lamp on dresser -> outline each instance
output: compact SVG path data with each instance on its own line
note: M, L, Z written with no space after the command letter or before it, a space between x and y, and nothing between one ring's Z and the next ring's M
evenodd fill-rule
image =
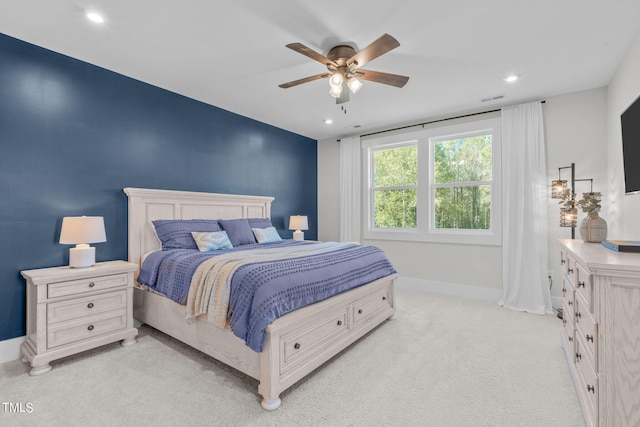
M290 216L289 229L291 230L295 230L293 234L293 240L301 241L304 240L304 234L302 230L308 230L308 220L307 216L295 215Z
M106 236L103 217L89 216L81 216L79 217L64 217L62 223L59 244L76 244L69 251L69 266L73 268L83 268L95 265L95 248L88 245L94 243L106 242Z

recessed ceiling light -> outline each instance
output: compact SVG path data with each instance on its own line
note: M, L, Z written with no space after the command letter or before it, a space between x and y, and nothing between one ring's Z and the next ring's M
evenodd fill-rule
M104 23L105 20L103 16L96 12L88 11L90 12L86 12L86 17L93 22L98 23Z
M518 80L519 76L514 74L515 75L510 75L504 78L504 81L510 83L512 83Z
M333 123L333 120L331 119L326 119L325 118L324 123L328 125Z

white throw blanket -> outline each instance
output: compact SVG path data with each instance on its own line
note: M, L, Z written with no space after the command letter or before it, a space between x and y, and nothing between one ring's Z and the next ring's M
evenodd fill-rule
M204 314L208 314L208 320L221 328L229 328L227 317L230 295L230 287L232 275L241 267L250 263L269 262L315 255L322 254L354 245L354 243L346 243L327 242L307 245L299 245L287 247L257 249L233 252L215 256L201 264L192 277L186 305L187 309L187 321Z

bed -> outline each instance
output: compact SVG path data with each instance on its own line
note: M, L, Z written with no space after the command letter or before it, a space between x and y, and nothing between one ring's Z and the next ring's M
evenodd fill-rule
M367 333L395 314L394 284L396 274L391 274L334 296L290 312L276 319L265 328L261 352L253 351L243 340L201 316L192 321L186 321L186 307L139 284L134 287L134 318L183 342L259 381L258 392L262 397L261 406L267 410L277 409L281 403L281 393ZM161 248L154 229L153 220L269 218L273 197L235 195L135 188L125 188L124 192L128 197L128 259L140 267L146 255Z

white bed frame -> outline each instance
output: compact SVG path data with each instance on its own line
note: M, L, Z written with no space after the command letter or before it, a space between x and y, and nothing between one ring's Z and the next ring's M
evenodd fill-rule
M262 407L268 410L277 409L281 403L279 394L394 314L395 308L393 285L396 275L383 278L320 302L294 311L275 320L267 329L262 353L256 353L235 335L203 320L187 323L185 319L185 308L165 297L145 290L137 284L134 290L134 318L175 338L260 381L258 391L263 396ZM269 218L272 197L234 195L134 188L124 188L128 197L129 233L129 261L140 265L143 255L161 247L150 221L158 219L204 219Z

